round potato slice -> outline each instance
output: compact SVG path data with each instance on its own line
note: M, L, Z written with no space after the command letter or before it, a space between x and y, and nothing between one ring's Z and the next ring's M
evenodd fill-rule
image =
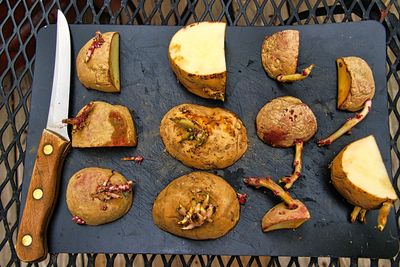
M299 99L289 96L285 96L276 98L269 102L260 110L256 118L257 136L266 143L275 147L291 147L298 141L306 142L313 137L317 129L317 120L311 109Z
M133 202L132 191L133 181L127 181L124 176L114 170L94 167L91 167L82 169L74 174L69 181L66 194L66 200L68 208L73 217L74 221L80 224L97 225L111 222L118 219L128 212Z
M154 202L152 211L154 223L163 230L178 236L196 240L215 239L227 234L230 230L234 228L238 221L240 216L240 207L236 192L225 180L218 176L207 172L193 172L175 179L167 187L161 191ZM180 223L185 217L182 212L178 212L183 209L189 211L191 207L195 206L199 203L204 204L205 199L208 195L207 203L213 207L213 212L204 223L191 229L185 229L185 224Z
M262 45L261 54L262 63L264 68L266 72L271 78L276 79L280 75L284 75L295 74L297 69L300 40L299 31L295 30L286 30L278 32L266 37L265 38Z
M205 170L212 169L220 169L228 167L240 159L247 149L248 145L247 136L247 131L243 123L233 112L220 108L214 108L191 104L183 104L173 108L165 114L160 125L160 135L165 146L169 154L180 161L187 166Z

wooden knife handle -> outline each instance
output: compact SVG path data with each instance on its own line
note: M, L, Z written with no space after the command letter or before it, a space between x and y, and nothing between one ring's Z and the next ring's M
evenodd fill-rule
M70 142L59 135L44 128L44 130L41 137L28 191L24 209L20 223L18 233L16 244L16 251L19 258L23 261L28 262L39 261L47 257L47 241L46 237L47 227L51 217L57 198L60 179L60 175L64 159L70 148Z

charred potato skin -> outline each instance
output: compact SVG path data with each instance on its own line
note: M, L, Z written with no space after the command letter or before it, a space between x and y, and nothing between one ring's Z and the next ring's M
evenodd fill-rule
M288 96L276 98L266 104L259 112L256 118L257 135L262 141L274 147L292 147L298 139L305 142L312 138L315 134L317 130L317 120L311 109L304 103L300 100L296 98Z
M133 193L129 192L127 197L115 199L111 199L106 202L101 201L97 198L93 198L90 194L96 191L97 186L103 184L111 175L110 182L113 184L123 184L128 181L118 172L108 169L93 167L88 167L80 170L71 177L67 186L66 197L67 206L72 216L77 216L85 221L89 225L98 225L111 222L120 218L130 210L133 200Z
M351 79L351 83L349 93L347 97L342 104L337 107L341 110L346 110L354 112L362 109L366 100L372 99L375 93L375 84L372 71L366 61L358 57L342 57L344 63L347 67L347 71L350 75Z
M347 175L344 170L342 166L342 159L347 147L345 147L334 159L331 164L330 168L331 174L331 180L333 185L340 194L352 205L361 207L368 210L380 208L382 204L387 201L393 199L387 198L380 198L365 191L358 187L354 184L348 179L346 179Z
M106 92L120 92L120 83L114 85L113 79L111 56L111 43L113 38L119 38L119 32L107 32L102 34L102 36L105 42L98 48L96 48L89 61L85 63L86 54L93 41L94 37L86 43L81 49L78 54L76 61L77 74L80 81L85 87L89 89L93 89ZM118 76L118 80L120 79Z
M241 158L248 148L247 131L243 123L237 115L230 111L220 108L213 108L192 104L183 104L173 108L165 114L160 125L160 135L168 153L173 157L180 161L185 165L191 167L204 170L215 169L222 169L231 165ZM179 127L171 119L175 117L185 116L184 112L185 110L196 116L199 115L199 121L206 120L208 127L209 135L205 143L197 148L191 141L179 142L181 134Z
M89 114L84 123L85 125L81 130L75 130L77 126L73 126L72 135L72 147L79 147L83 148L88 147L102 147L125 146L132 147L137 145L137 135L135 125L129 110L124 106L118 105L114 105L101 101L93 101L93 110ZM90 130L85 127L91 127L92 120L96 120L101 125L105 133L109 127L104 126L106 122L110 123L109 118L111 112L117 112L126 125L123 132L115 126L111 135L110 139L104 140L105 136L103 133L102 129L98 129L97 134L93 134L89 137ZM85 107L78 112L77 117L79 117L84 111ZM103 115L99 115L98 110Z
M234 228L239 220L240 214L240 207L236 193L230 185L222 178L213 174L205 172L193 172L175 179L165 188L161 191L154 202L152 211L154 223L161 229L175 235L191 239L200 240L215 239L227 234L230 230ZM213 223L207 222L202 226L189 230L181 230L182 226L177 223L183 218L176 212L180 204L185 207L190 205L193 195L192 190L201 190L209 194L211 203L217 207L212 217Z
M272 79L276 79L280 75L285 75L292 74L296 73L299 52L300 40L299 32L296 30L285 30L283 31L277 32L269 36L265 37L262 45L261 52L261 58L263 67L266 72Z
M207 75L200 75L187 72L179 67L177 63L177 59L172 58L170 51L168 54L168 58L172 69L179 81L188 91L194 94L207 99L221 100L224 101L225 97L227 75L226 71L218 73ZM193 23L182 28L183 31L190 27L194 27L200 23ZM169 46L169 51L179 48L171 42ZM221 23L219 22L206 22L209 23Z

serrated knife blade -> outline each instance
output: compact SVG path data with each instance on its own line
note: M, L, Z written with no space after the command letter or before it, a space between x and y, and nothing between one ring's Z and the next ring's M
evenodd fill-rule
M44 129L39 143L25 204L20 223L16 243L16 251L18 256L22 261L29 262L39 261L46 258L48 250L46 236L48 227L57 198L61 171L63 164L65 158L70 149L70 140L67 131L67 125L63 124L62 120L68 118L68 113L70 89L70 74L71 50L70 35L67 21L62 12L58 10L55 63L51 99L46 129Z

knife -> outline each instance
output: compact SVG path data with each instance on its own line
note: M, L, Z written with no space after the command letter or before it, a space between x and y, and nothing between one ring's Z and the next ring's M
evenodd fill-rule
M46 129L43 130L39 145L28 191L26 198L25 206L20 223L16 243L16 251L19 258L23 261L28 262L39 261L46 258L48 252L46 235L47 229L57 198L61 171L64 160L70 149L70 140L67 131L67 125L61 122L63 119L68 118L68 114L70 87L71 47L69 30L67 21L62 12L58 9L56 50L55 61L51 99Z

